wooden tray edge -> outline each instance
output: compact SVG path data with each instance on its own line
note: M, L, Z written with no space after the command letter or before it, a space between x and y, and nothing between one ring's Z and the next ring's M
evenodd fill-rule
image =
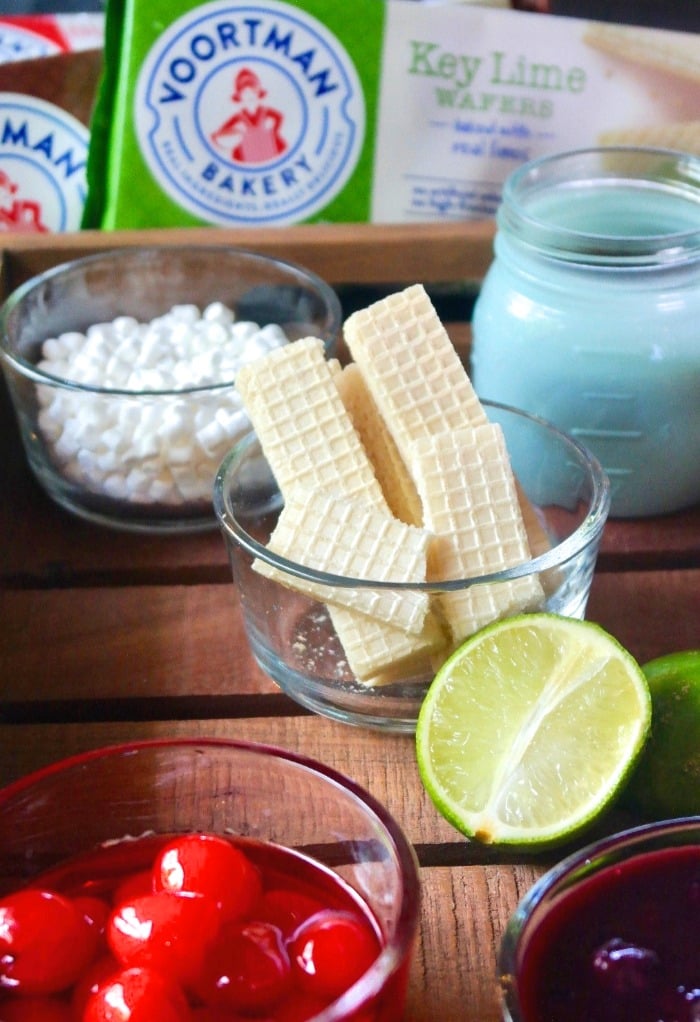
M116 247L133 246L216 245L241 247L272 254L301 263L334 284L421 283L444 283L481 280L491 262L494 225L491 220L443 224L326 224L273 228L243 229L211 228L153 229L106 232L88 231L46 235L7 234L0 245L2 260L2 289L5 294L23 280L59 263Z

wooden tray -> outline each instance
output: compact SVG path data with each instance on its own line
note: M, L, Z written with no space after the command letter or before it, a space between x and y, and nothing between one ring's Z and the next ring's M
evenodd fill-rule
M42 236L17 234L4 236L2 246L2 292L6 294L24 280L58 263L115 247L130 246L224 245L253 249L296 261L313 270L334 285L361 285L406 284L416 282L435 285L472 285L482 279L491 261L494 226L491 220L451 224L384 225L364 224L327 224L280 228L242 229L197 228L102 232L90 231Z

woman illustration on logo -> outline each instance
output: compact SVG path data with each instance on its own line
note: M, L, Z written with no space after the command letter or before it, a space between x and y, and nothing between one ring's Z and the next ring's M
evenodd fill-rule
M287 144L280 132L284 117L278 110L262 103L266 93L257 74L249 68L242 68L235 77L232 100L238 107L237 111L211 135L212 142L219 147L228 151L232 160L246 164L262 163L278 156L286 150Z
M50 229L42 222L42 210L41 203L35 200L18 198L19 186L6 174L4 170L0 170L0 231L8 231L28 233L47 233Z

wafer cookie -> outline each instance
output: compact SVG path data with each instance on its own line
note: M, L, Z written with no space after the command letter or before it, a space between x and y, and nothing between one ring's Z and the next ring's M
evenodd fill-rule
M584 34L584 40L587 45L616 57L634 62L646 68L652 68L694 82L700 81L700 48L696 34L684 33L626 25L615 25L610 23L590 22Z
M520 511L528 542L528 546L532 557L538 557L552 548L552 541L537 511L527 496L516 476L515 485Z
M325 357L322 340L306 338L283 346L242 368L237 375L236 385L280 490L285 497L294 484L331 489L346 496L361 496L373 506L390 512L371 464L341 400L334 380L335 370Z
M425 624L420 637L388 625L371 627L374 623L362 614L342 606L330 605L329 612L350 666L357 678L368 687L374 687L405 679L407 675L424 673L437 659L444 657L447 647L447 637L439 618L431 611L426 617Z
M416 525L423 524L423 511L417 490L406 460L416 439L448 433L468 425L486 424L488 419L459 358L423 287L415 285L352 315L345 324L346 340L358 362L345 367L341 376L349 375L345 393L340 383L341 395L367 447L375 466L386 463L377 473L388 501L390 487L402 488L392 508L397 516ZM538 554L551 546L524 491L518 488L521 510L529 536L531 530ZM368 390L370 380L378 397L368 396L374 411L368 412L368 402L363 400L362 387ZM397 453L393 463L389 463L392 446ZM403 442L404 457L398 450L399 438ZM386 448L386 457L382 451L374 452L379 445ZM376 400L382 402L380 413Z
M392 517L366 453L340 398L334 377L337 373L325 360L322 342L312 338L305 338L278 349L242 369L236 381L253 426L285 500L295 485L324 489L339 496L364 500L372 507ZM373 678L398 663L404 664L424 658L445 644L445 636L431 614L427 614L424 633L417 635L369 617L353 609L330 605L329 613L351 669L358 679L372 685Z
M267 545L270 551L311 569L347 578L398 583L424 582L426 578L428 546L432 536L424 530L413 527L374 509L367 503L337 497L326 491L295 485L286 495L285 504ZM411 589L341 587L294 577L259 558L254 564L258 572L322 602L346 606L411 633L418 634L422 632L429 607L429 593Z
M390 509L397 518L408 524L420 525L423 519L420 499L411 476L394 440L371 395L358 365L352 363L344 367L336 379L340 395L372 463Z
M487 417L456 351L423 286L417 283L351 315L344 324L344 337L354 360L358 366L407 466L412 445L417 439L442 434L467 425L487 422Z
M412 471L423 503L425 527L435 534L429 557L428 577L438 579L461 579L493 573L526 561L531 557L520 510L516 488L500 426L489 423L415 441L413 446ZM440 604L456 643L486 624L500 617L541 606L544 594L537 578L527 577L484 587L476 586L440 595Z

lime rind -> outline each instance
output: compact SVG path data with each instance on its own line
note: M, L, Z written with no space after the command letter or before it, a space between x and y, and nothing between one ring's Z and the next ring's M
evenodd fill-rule
M652 724L649 738L631 775L623 797L625 802L646 819L654 820L700 814L700 649L690 649L663 655L642 665L650 690L652 703Z
M643 664L642 669L650 685L667 683L671 684L689 682L700 687L700 649L687 649L669 654L665 654Z
M439 670L420 709L416 733L416 748L419 771L426 790L442 815L464 834L488 843L538 845L561 841L587 825L607 807L624 784L645 743L651 720L651 700L645 677L635 659L599 625L540 612L494 622L468 639Z

